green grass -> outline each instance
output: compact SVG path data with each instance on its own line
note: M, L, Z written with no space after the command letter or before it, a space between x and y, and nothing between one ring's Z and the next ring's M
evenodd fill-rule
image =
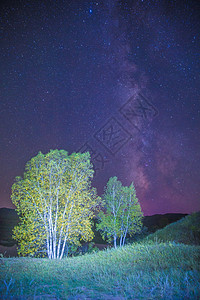
M165 242L174 241L174 242L187 244L194 245L199 245L200 243L200 212L198 212L187 216L176 222L170 224L165 227L165 228L158 230L154 233L149 235L145 238L146 241L150 240L154 241Z
M122 249L118 248L117 250L112 249L82 256L60 260L37 259L31 258L2 258L0 268L0 295L1 299L12 299L12 297L19 299L46 299L52 297L55 299L178 299L199 299L200 295L200 267L199 263L200 259L200 247L196 246L184 245L172 243L165 243L157 244L152 242L144 244L140 243L126 246Z
M167 299L200 299L200 246L197 245L199 241L199 226L200 212L186 217L150 235L140 242L116 249L109 249L86 255L58 260L54 260L30 258L0 258L0 299L102 299L106 300L113 299Z

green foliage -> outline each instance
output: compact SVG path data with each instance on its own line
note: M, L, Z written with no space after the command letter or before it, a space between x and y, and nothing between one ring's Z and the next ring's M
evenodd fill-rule
M117 247L117 239L119 239L119 244L120 246L124 245L127 234L131 236L141 231L142 225L142 220L143 214L142 214L140 205L136 196L136 192L133 183L128 187L123 187L120 181L117 180L117 177L113 177L109 179L106 187L104 195L103 194L104 208L105 212L101 211L98 216L99 222L97 225L97 229L101 232L103 239L107 239L109 242L114 241L114 246Z
M12 203L16 206L20 219L19 225L14 228L13 235L19 246L18 250L18 254L22 256L32 255L41 257L48 255L49 258L62 258L69 245L80 245L81 240L87 241L93 239L92 222L96 208L99 204L100 199L96 194L96 190L91 187L91 180L93 176L93 171L89 153L72 153L70 156L65 150L51 150L48 154L43 154L40 152L26 164L25 171L23 178L17 176L15 182L12 187Z

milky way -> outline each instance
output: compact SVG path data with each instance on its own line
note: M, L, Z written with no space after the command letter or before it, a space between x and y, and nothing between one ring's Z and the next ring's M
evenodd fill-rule
M0 126L1 165L0 174L0 206L13 207L10 198L11 189L15 176L22 175L26 162L40 151L45 153L52 149L64 149L71 153L75 151L90 151L95 170L94 184L100 196L110 176L117 176L125 186L134 182L140 203L145 214L176 212L189 213L200 209L200 173L200 129L199 37L200 19L198 13L198 1L39 1L7 1L1 4L1 71Z

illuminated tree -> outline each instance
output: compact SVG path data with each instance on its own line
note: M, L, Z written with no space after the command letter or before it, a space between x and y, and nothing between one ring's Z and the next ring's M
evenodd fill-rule
M48 154L43 154L40 152L26 164L25 171L23 178L17 176L16 181L12 187L12 201L16 207L20 218L20 223L14 228L13 235L14 239L18 242L18 254L24 256L28 255L39 256L44 256L47 254L50 259L54 258L62 258L69 245L80 245L81 240L88 241L93 238L92 221L96 209L99 203L100 199L96 194L96 190L91 187L91 180L93 176L93 171L89 153L72 153L70 156L65 150L51 150Z
M136 196L136 192L133 183L128 187L123 187L120 181L117 180L117 177L111 177L108 182L103 196L104 206L104 211L101 211L98 216L99 224L97 224L97 228L101 233L103 238L109 241L113 240L115 249L117 246L117 240L119 240L119 246L124 246L127 234L133 235L141 231L142 225L142 218L143 216L140 205Z

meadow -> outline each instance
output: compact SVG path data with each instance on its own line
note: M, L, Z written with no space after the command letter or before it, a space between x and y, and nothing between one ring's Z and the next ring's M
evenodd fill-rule
M188 216L177 222L169 225L160 231L153 234L141 241L130 244L122 248L113 249L108 249L80 256L65 258L61 260L53 260L34 258L0 258L0 299L114 299L183 299L200 299L200 246L197 245L198 227L195 227L195 221L199 214ZM162 240L167 239L167 227L171 226L169 232L174 232L174 237L181 237L176 232L183 229L192 230L189 226L194 226L190 239L190 243L184 243L184 239L182 236L182 243L178 242L174 239L170 241L163 242ZM196 245L192 244L192 238Z

